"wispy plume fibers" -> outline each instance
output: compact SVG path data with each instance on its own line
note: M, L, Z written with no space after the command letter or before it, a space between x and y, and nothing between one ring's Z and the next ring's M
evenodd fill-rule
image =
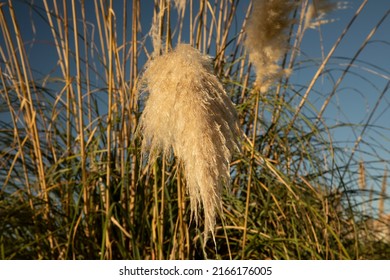
M313 0L308 6L305 16L305 20L304 29L310 28L314 28L320 25L330 23L336 20L333 19L324 19L327 13L331 12L335 9L341 9L346 2L335 2L328 0Z
M239 125L234 107L218 78L214 75L210 57L203 55L189 45L182 44L169 53L156 57L148 63L143 78L146 85L146 90L149 94L141 119L140 128L143 135L142 154L149 152L149 160L153 162L161 151L168 155L172 147L175 155L183 164L192 213L198 222L198 207L203 204L205 223L205 238L210 231L214 235L215 217L221 206L221 192L223 185L228 185L230 180L230 162L233 150L238 148L238 141L240 133Z
M246 31L246 38L245 45L249 53L249 58L256 70L256 84L265 92L272 83L272 82L286 73L278 64L279 59L286 53L288 47L286 30L291 24L290 14L295 5L294 1L284 0L254 0L253 4L253 8Z

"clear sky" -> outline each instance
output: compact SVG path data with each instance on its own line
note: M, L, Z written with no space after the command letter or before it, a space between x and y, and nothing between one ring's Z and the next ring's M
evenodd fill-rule
M345 149L351 149L358 138L362 136L364 140L359 143L357 157L373 164L366 164L372 175L381 178L386 165L389 169L390 151L390 90L386 89L390 79L390 18L389 14L390 6L390 1L386 0L369 1L350 29L337 49L327 68L330 72L317 82L315 89L321 93L311 95L311 100L319 110L324 99L331 93L335 83L357 53L370 33L387 13L387 17L377 29L372 37L351 66L348 73L340 84L330 106L326 109L324 117L328 126L345 123L361 124L361 127L356 126L349 128L345 127L331 130L335 141L344 142ZM326 17L336 21L321 26L323 40L324 54L328 53L363 1L359 0L346 2L346 8L335 11ZM301 59L307 58L321 58L320 38L318 32L309 31L303 41ZM307 84L318 68L310 67L304 70L294 73L292 79L300 84ZM372 180L368 179L368 185L374 184L374 189L379 190L379 180L375 185ZM365 123L370 123L370 127L363 131ZM390 191L387 187L388 196Z

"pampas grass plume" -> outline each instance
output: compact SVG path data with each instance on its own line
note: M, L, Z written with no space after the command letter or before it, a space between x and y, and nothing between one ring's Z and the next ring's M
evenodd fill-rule
M305 20L304 29L310 28L314 28L322 24L324 24L329 23L335 21L332 19L324 19L325 15L335 9L338 8L338 4L334 2L327 0L313 0L308 6L305 16Z
M188 0L174 0L175 7L176 7L179 13L181 13L183 10L186 4L186 1Z
M279 59L286 53L288 47L286 30L291 25L290 13L295 6L294 1L284 0L254 0L253 8L246 31L246 36L245 45L249 53L249 58L256 70L256 84L265 92L273 82L287 72L282 70L278 64Z
M215 217L221 206L221 194L222 186L229 184L230 176L230 162L233 150L237 148L240 131L234 106L226 94L222 85L214 74L210 58L202 54L197 50L186 44L180 44L173 51L155 58L149 62L143 76L144 83L149 94L140 121L140 128L143 135L142 154L149 153L149 160L154 161L161 151L168 155L172 147L176 157L183 163L188 192L190 197L191 211L197 222L199 205L203 205L205 221L205 239L210 231L214 235Z

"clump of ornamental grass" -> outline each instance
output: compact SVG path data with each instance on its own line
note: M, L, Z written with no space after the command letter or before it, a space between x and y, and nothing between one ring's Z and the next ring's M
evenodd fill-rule
M234 149L238 149L238 143L240 131L235 109L218 78L214 75L211 60L189 45L179 44L174 51L156 57L147 64L143 77L145 89L149 94L145 104L140 123L140 129L143 135L142 150L143 154L149 153L150 162L155 161L161 151L168 156L172 150L177 158L183 165L192 214L198 223L198 206L203 205L204 211L205 239L210 231L214 238L214 230L216 215L221 206L221 192L223 185L228 185L230 178L230 162Z
M294 1L280 0L254 0L253 8L246 31L246 36L245 45L249 53L249 58L256 70L256 83L264 93L275 80L284 75L287 71L280 68L278 62L288 49L288 37L286 31L291 25L290 13L295 6Z

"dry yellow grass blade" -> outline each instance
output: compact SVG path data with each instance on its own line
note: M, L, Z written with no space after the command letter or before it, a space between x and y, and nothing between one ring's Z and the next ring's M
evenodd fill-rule
M205 238L210 231L214 234L215 216L221 204L221 189L224 184L229 185L230 173L229 163L234 149L238 147L238 137L240 130L233 104L227 96L221 83L213 73L211 60L189 45L178 45L174 51L157 57L149 63L143 77L149 95L141 119L140 128L144 137L142 147L143 153L150 152L149 159L154 162L160 150L169 155L169 150L173 148L174 153L183 164L187 186L190 198L191 210L197 221L198 207L201 203L204 207L205 221Z

